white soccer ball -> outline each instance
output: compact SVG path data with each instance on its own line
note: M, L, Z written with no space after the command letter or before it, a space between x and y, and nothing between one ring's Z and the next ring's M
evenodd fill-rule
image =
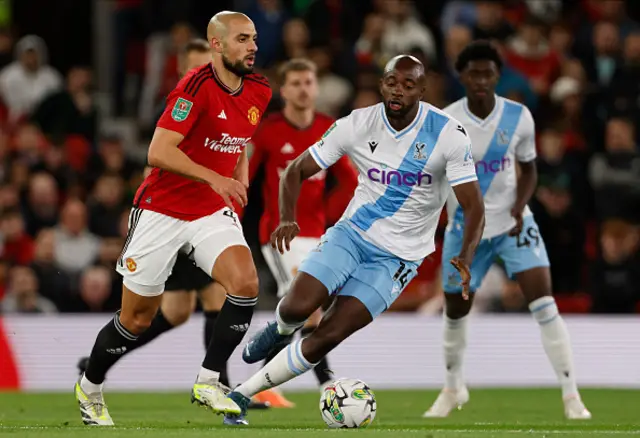
M325 386L320 401L320 410L324 421L331 428L364 428L371 424L375 418L377 406L375 396L372 390L363 382L357 379L343 378Z

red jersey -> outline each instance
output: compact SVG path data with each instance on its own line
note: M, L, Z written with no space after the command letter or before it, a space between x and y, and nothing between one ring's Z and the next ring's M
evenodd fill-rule
M264 211L260 221L259 232L260 244L269 242L271 234L279 224L279 209L278 205L280 177L290 162L319 140L335 121L328 116L316 113L312 125L304 129L299 129L289 122L282 113L276 113L265 119L252 140L253 150L249 166L251 180L263 162L265 167L265 177L263 188ZM328 170L338 179L338 187L325 199L325 183L326 171L322 171L303 182L296 208L296 220L300 228L300 237L321 237L325 230L328 217L341 215L351 198L357 184L357 174L347 157L343 157Z
M168 97L165 110L156 126L180 133L185 137L178 147L193 161L214 171L225 177L231 177L240 155L254 134L271 97L271 90L267 79L260 75L252 74L245 76L239 89L233 92L220 81L212 65L208 64L192 70L185 75ZM208 185L155 167L137 191L134 201L134 206L180 219L190 221L212 214L225 206L223 199Z

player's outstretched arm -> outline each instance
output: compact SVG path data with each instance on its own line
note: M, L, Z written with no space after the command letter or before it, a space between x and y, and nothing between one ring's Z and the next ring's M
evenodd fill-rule
M229 207L234 208L231 199L235 199L241 206L246 205L247 199L246 188L241 183L230 178L226 178L215 172L191 160L178 146L183 141L184 136L177 132L158 127L155 131L148 152L148 161L149 165L201 182L208 184L223 198Z
M455 195L463 211L465 224L464 229L462 249L458 257L454 258L451 262L460 272L463 280L463 297L468 298L470 279L469 267L471 265L476 248L481 239L485 225L484 204L480 188L477 180L453 186Z
M271 237L271 241L272 247L277 248L280 253L284 253L284 249L289 250L291 241L300 231L295 219L295 209L303 181L322 170L308 150L306 150L287 166L280 179L279 196L280 224Z

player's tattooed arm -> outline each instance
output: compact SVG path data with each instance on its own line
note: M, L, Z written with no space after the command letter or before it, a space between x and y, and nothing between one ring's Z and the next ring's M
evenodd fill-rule
M149 147L148 160L149 165L170 172L207 184L222 197L229 207L233 209L232 198L242 206L246 205L247 201L246 188L241 183L230 178L226 178L210 169L196 163L177 147L185 137L180 133L162 128L156 128Z
M470 275L469 268L471 265L476 248L481 239L485 224L485 214L484 204L480 188L477 181L467 182L453 187L455 195L463 211L465 221L462 248L460 254L451 261L455 268L460 272L463 282L463 297L468 298L470 279Z
M278 249L280 253L290 249L290 243L300 230L295 220L295 209L303 181L322 170L311 155L308 149L288 165L281 177L279 191L279 201L280 223L277 229L272 233L271 240L272 247Z
M530 200L534 193L537 185L537 169L535 159L527 162L518 162L519 168L520 169L517 184L517 194L515 203L512 208L511 214L516 219L516 226L508 233L512 236L518 236L522 230L522 222L523 224L522 214L523 210Z

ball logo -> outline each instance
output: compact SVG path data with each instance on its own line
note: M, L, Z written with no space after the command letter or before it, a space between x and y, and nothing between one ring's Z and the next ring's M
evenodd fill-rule
M259 121L260 117L260 112L257 107L253 106L248 110L248 118L249 122L253 125L257 125Z
M126 266L129 271L131 272L135 272L137 268L137 263L131 258L127 258L125 261Z

